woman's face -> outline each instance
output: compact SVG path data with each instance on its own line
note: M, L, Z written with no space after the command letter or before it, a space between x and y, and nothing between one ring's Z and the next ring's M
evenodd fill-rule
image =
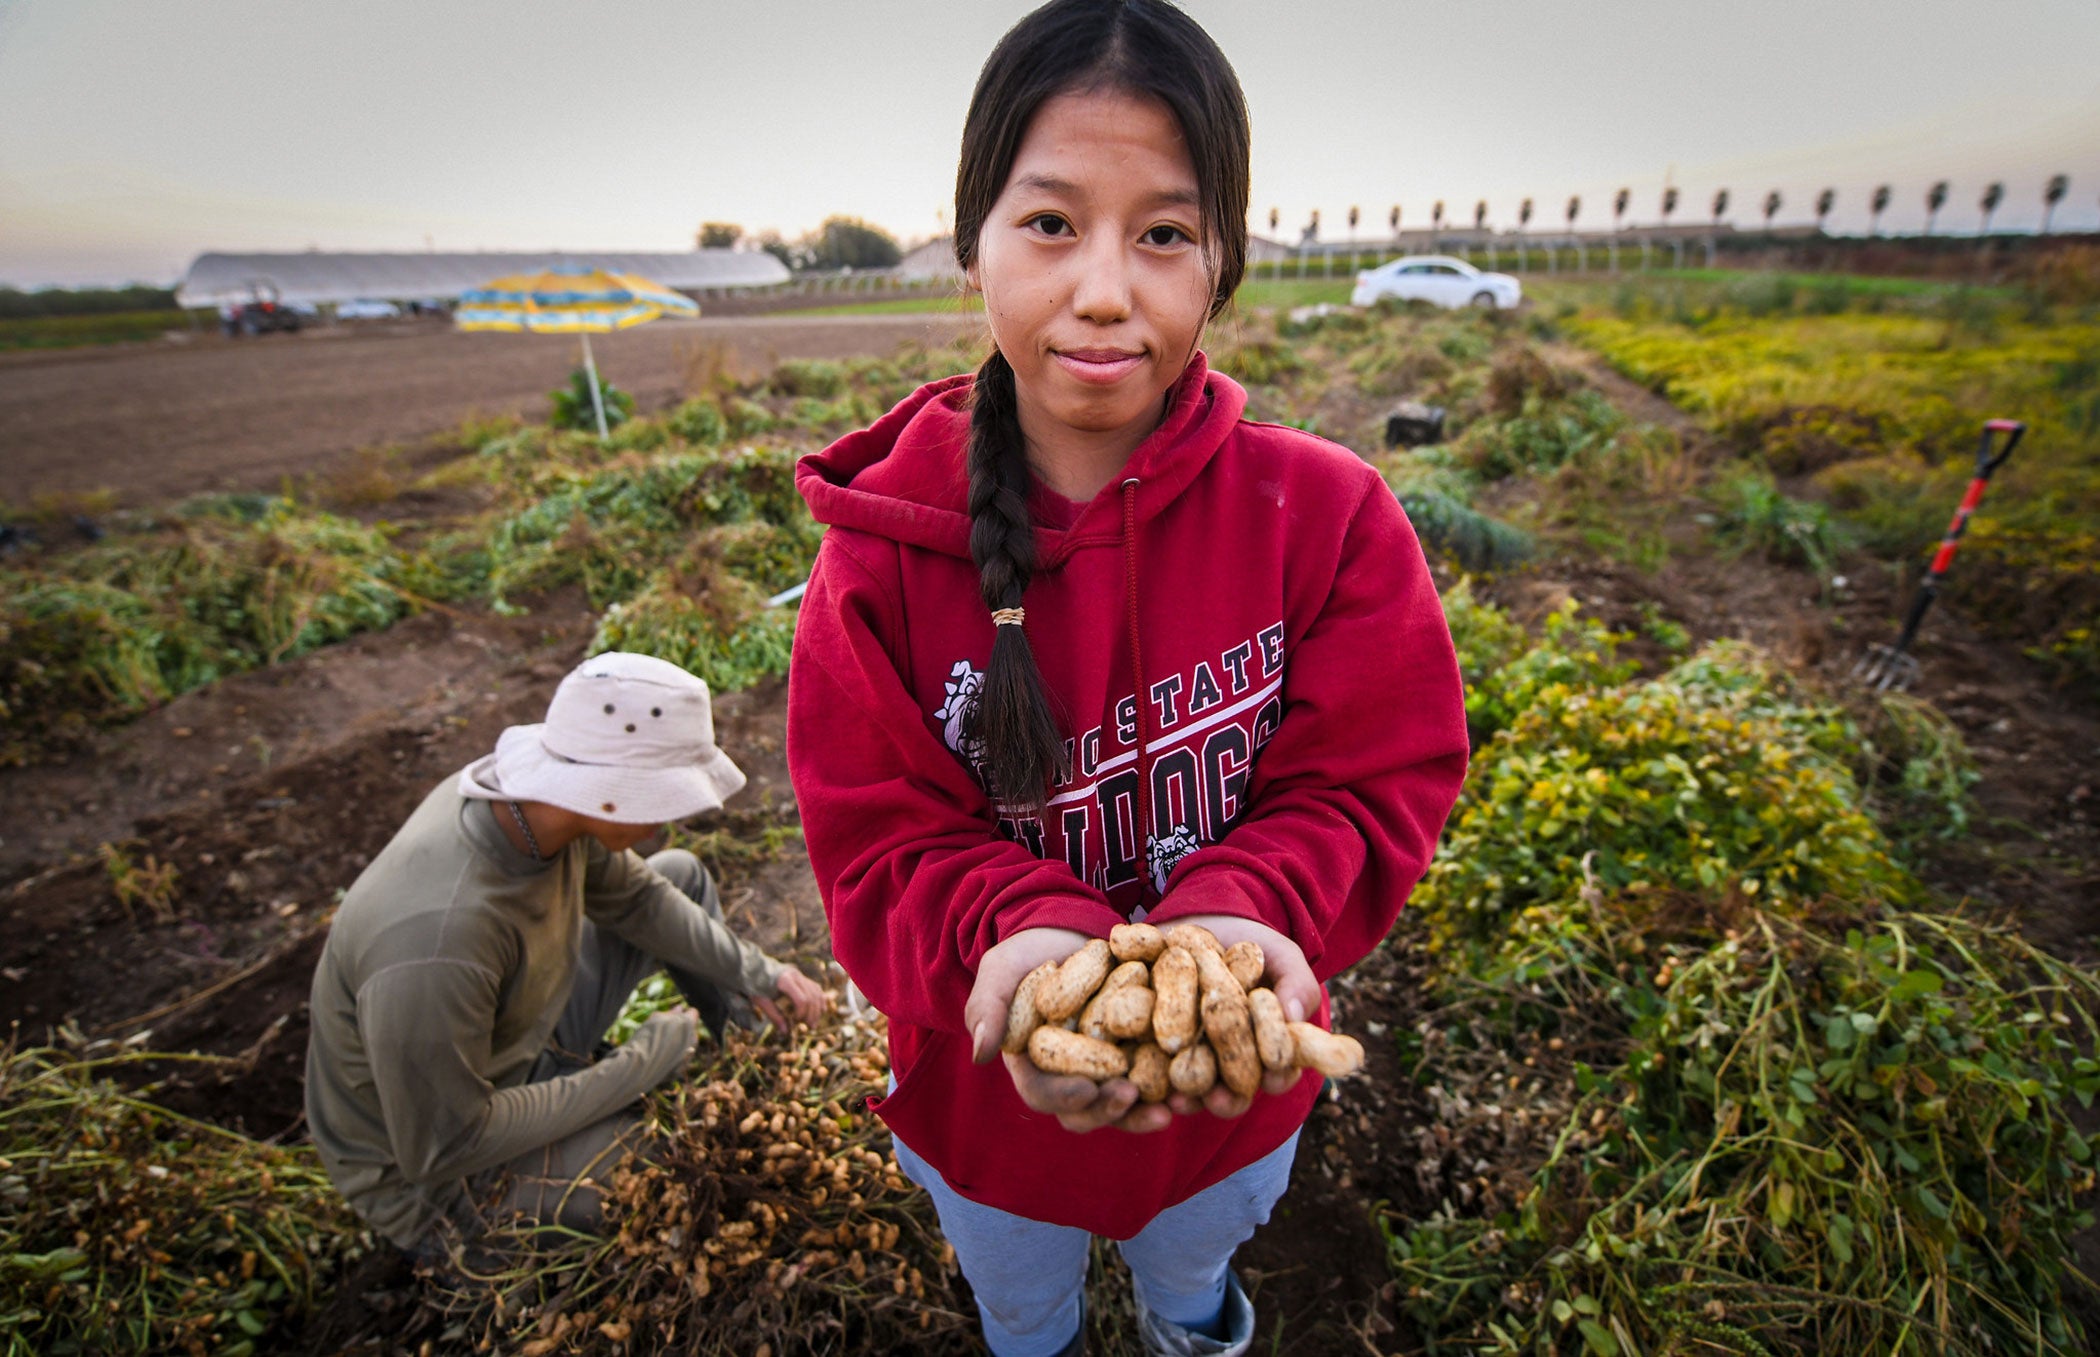
M969 282L983 292L992 336L1015 373L1023 429L1033 438L1065 431L1124 437L1132 448L1159 422L1163 395L1186 367L1208 315L1212 283L1202 248L1198 186L1190 156L1172 112L1158 101L1109 90L1054 96L1038 108L1021 142L1004 189L985 220Z

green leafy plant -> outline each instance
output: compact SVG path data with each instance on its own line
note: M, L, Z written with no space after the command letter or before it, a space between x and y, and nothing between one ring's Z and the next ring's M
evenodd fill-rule
M1497 479L1521 472L1546 473L1608 443L1625 427L1625 420L1602 395L1586 387L1558 397L1537 389L1526 393L1516 414L1485 419L1470 425L1455 443L1452 451L1484 479Z
M715 524L761 520L779 529L795 558L795 566L781 566L768 581L808 568L819 534L793 489L793 450L775 447L720 453L683 452L658 460L622 461L599 470L558 470L545 476L543 498L497 524L490 536L491 590L499 598L513 591L581 582L597 606L634 596L657 570L672 561L697 529Z
M593 400L590 375L586 369L580 367L572 370L568 384L549 393L551 407L550 424L556 428L590 432L597 429L597 406ZM598 382L598 397L602 405L606 427L611 430L626 422L634 414L633 396L601 377Z
M1722 540L1738 551L1756 551L1775 562L1805 566L1823 582L1831 576L1838 551L1846 545L1845 536L1825 505L1789 497L1778 490L1768 474L1742 473L1723 480L1716 489L1716 530Z
M1671 1352L1963 1354L2082 1351L2080 1324L2064 1304L2071 1236L2093 1221L2081 1202L2095 1187L2091 1148L2069 1114L2100 1091L2100 1066L2091 1057L2100 982L2005 933L1961 918L1889 914L1838 933L1755 910L1715 946L1692 945L1666 955L1616 1070L1579 1071L1582 1095L1518 1209L1492 1221L1449 1216L1420 1224L1384 1220L1391 1266L1407 1288L1405 1308L1445 1346L1545 1353Z
M1536 543L1529 533L1485 514L1455 495L1431 489L1403 492L1399 500L1421 541L1429 548L1448 556L1469 572L1504 569L1528 559Z
M1468 719L1479 741L1487 740L1506 728L1551 688L1567 693L1614 685L1630 677L1637 666L1616 656L1622 637L1591 619L1583 618L1571 599L1548 616L1536 641L1499 609L1473 598L1470 580L1463 579L1443 596L1465 684Z
M104 863L113 893L129 919L135 917L135 907L143 904L155 922L165 922L173 917L173 907L179 885L179 874L172 863L163 863L152 852L135 859L128 848L104 842L97 852Z
M387 530L304 509L290 500L255 497L210 503L47 563L0 573L0 718L0 763L18 762L77 743L91 728L128 718L224 675L278 662L363 631L384 627L421 605L423 587L441 587L419 557L395 549Z
M161 1061L230 1066L237 1062L132 1050L90 1057L74 1050L0 1047L0 1349L12 1354L211 1352L236 1357L282 1350L340 1273L375 1243L335 1191L312 1150L259 1142L161 1108L113 1082L111 1075Z
M1507 721L1477 755L1438 855L1416 890L1411 907L1424 917L1434 946L1501 948L1512 934L1557 926L1553 907L1576 898L1590 872L1606 892L1676 889L1710 893L1735 892L1790 909L1828 893L1861 903L1905 898L1911 889L1842 762L1818 744L1818 718L1772 697L1754 672L1704 652L1653 682L1588 684L1575 672L1585 661L1559 658L1543 645L1504 666L1508 686L1479 697L1478 708Z
M774 394L792 397L811 397L829 400L847 394L849 375L844 364L835 361L814 359L792 359L780 364L768 380L767 387Z
M696 586L689 577L676 572L629 601L609 607L591 641L592 654L613 649L646 653L671 661L705 680L716 691L732 691L785 672L792 648L795 614L792 608L766 608L760 595L750 585L717 574L709 585Z
M1779 473L1812 472L1864 549L1919 567L1964 491L1983 418L2011 415L2030 426L2024 450L1998 478L1963 547L1964 566L1949 579L1948 602L1967 611L1986 632L2014 643L2059 673L2100 692L2100 574L2090 569L2100 542L2100 407L2091 356L2100 350L2100 326L2088 305L2065 300L2023 310L2010 292L1894 279L1847 279L1844 309L1759 310L1718 283L1634 284L1639 297L1615 316L1598 305L1581 306L1568 328L1626 375L1668 396L1731 445L1758 452Z
M1654 601L1644 601L1641 605L1641 633L1667 651L1679 653L1689 650L1691 646L1691 635L1683 625L1671 618Z
M1973 813L1970 791L1980 778L1962 736L1951 720L1928 702L1905 692L1874 693L1861 747L1867 763L1863 779L1874 792L1891 803L1886 817L1910 830L1939 839L1955 838L1969 828Z

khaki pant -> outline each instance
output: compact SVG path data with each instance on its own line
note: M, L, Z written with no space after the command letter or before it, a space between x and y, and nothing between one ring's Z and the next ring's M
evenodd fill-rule
M642 1116L628 1111L606 1119L478 1177L470 1186L479 1200L505 1176L510 1181L504 1196L489 1210L492 1220L521 1217L550 1226L593 1232L602 1222L603 1193L626 1152L646 1146ZM666 964L586 920L582 926L581 953L574 989L553 1034L552 1044L536 1063L528 1082L544 1081L585 1067L638 985L667 968L686 999L698 1010L710 1031L719 1032L730 1010L727 1000L714 986ZM650 857L648 865L718 920L723 917L716 885L696 856L673 848Z

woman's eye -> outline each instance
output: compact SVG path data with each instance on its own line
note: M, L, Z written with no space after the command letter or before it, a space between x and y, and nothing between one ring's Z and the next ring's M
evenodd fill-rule
M1035 229L1047 235L1056 236L1066 233L1069 229L1068 225L1062 218L1052 214L1043 214L1031 219L1029 224Z
M1164 224L1150 228L1145 234L1143 238L1147 244L1157 247L1171 246L1191 239L1187 232L1178 227Z

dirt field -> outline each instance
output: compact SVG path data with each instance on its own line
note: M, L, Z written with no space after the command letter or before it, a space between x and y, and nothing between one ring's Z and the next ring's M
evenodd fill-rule
M264 1136L299 1137L307 988L335 900L434 782L486 750L504 725L536 718L558 678L581 656L594 617L577 595L554 595L517 617L433 614L176 699L64 764L0 771L0 803L18 809L0 829L0 1016L32 1041L65 1020L88 1032L241 1057L233 1073L196 1076L164 1095L183 1110ZM410 333L87 355L0 367L0 440L31 410L43 410L42 466L76 487L115 482L148 499L222 483L256 484L311 465L257 432L266 422L314 445L297 456L318 459L387 437L418 437L476 408L531 407L568 361L559 341ZM1981 773L1973 832L1932 848L1927 877L2065 954L2091 960L2100 930L2100 831L2091 814L2100 715L2042 684L2028 666L1943 609L1921 637L1922 695L1946 712L1973 747ZM1394 1042L1370 1041L1374 1069L1316 1112L1279 1214L1239 1255L1276 1351L1306 1355L1419 1351L1404 1327L1368 1204L1426 1214L1456 1190L1429 1094L1404 1076ZM1570 596L1615 628L1633 630L1650 604L1698 638L1745 636L1797 671L1838 682L1861 644L1887 638L1904 601L1882 570L1849 561L1857 585L1834 609L1818 607L1806 572L1700 554L1690 540L1664 576L1568 559L1541 561L1482 590L1529 622ZM789 354L861 352L928 335L924 323L889 319L644 327L606 345L606 362L649 403L676 394L688 345L720 339L756 366ZM806 862L796 857L723 882L733 925L815 970L829 959L821 909ZM786 803L783 686L777 682L720 699L720 739L752 779L738 806ZM1383 951L1336 987L1338 1027L1370 1034L1407 1030L1417 1019L1411 957ZM126 917L95 848L125 840L176 868L181 886L168 921ZM1571 351L1564 354L1634 416L1697 432L1658 399ZM80 406L64 415L99 433L102 463L57 448L65 383ZM359 423L313 428L311 412L330 399ZM192 405L155 409L138 385L150 379ZM169 442L127 445L138 429L169 429ZM1330 427L1353 427L1367 412L1336 408ZM2082 1261L2100 1262L2100 1241L2088 1232ZM352 1287L369 1297L399 1276Z
M0 803L43 809L10 824L0 858L0 1019L33 1041L64 1020L89 1033L240 1057L232 1069L179 1077L158 1098L179 1110L269 1137L299 1139L308 987L335 899L433 784L488 748L503 725L536 718L559 676L580 656L593 618L578 596L554 596L519 618L423 616L289 663L190 694L106 737L101 751L66 764L0 772ZM1369 1041L1373 1071L1317 1110L1279 1214L1238 1255L1278 1351L1302 1356L1420 1352L1401 1317L1368 1203L1426 1214L1459 1189L1431 1093L1408 1079L1392 1041ZM1938 850L1928 874L2070 955L2090 957L2100 922L2100 833L2090 817L2090 771L2100 747L2100 721L1995 659L1995 650L1951 613L1935 617L1920 690L1960 724L1983 770L1977 832ZM1618 629L1637 626L1643 603L1656 602L1700 637L1744 635L1800 670L1834 676L1901 602L1886 588L1870 588L1834 617L1815 608L1807 576L1762 565L1683 560L1667 579L1562 559L1501 580L1485 592L1533 623L1568 596ZM828 939L813 877L800 855L723 884L732 924L815 971L828 962ZM785 802L784 685L777 682L718 700L719 737L752 779L738 805ZM1413 1028L1423 959L1382 951L1334 987L1338 1028L1370 1034ZM128 840L176 867L182 886L169 922L130 918L116 905L96 844ZM355 1282L362 1293L409 1286L398 1267ZM2086 1237L2085 1265L2100 1263L2100 1238ZM376 1331L368 1351L404 1351Z
M358 448L422 440L476 414L545 417L548 390L564 383L580 354L574 337L461 333L439 322L343 326L239 340L202 332L188 341L0 355L0 461L5 467L4 499L20 503L42 494L112 490L127 504L155 503L210 490L275 489L284 477L327 471ZM906 342L944 343L979 321L957 316L796 317L791 315L668 320L592 339L600 370L650 412L685 396L693 366L724 356L753 376L784 359L885 353Z

